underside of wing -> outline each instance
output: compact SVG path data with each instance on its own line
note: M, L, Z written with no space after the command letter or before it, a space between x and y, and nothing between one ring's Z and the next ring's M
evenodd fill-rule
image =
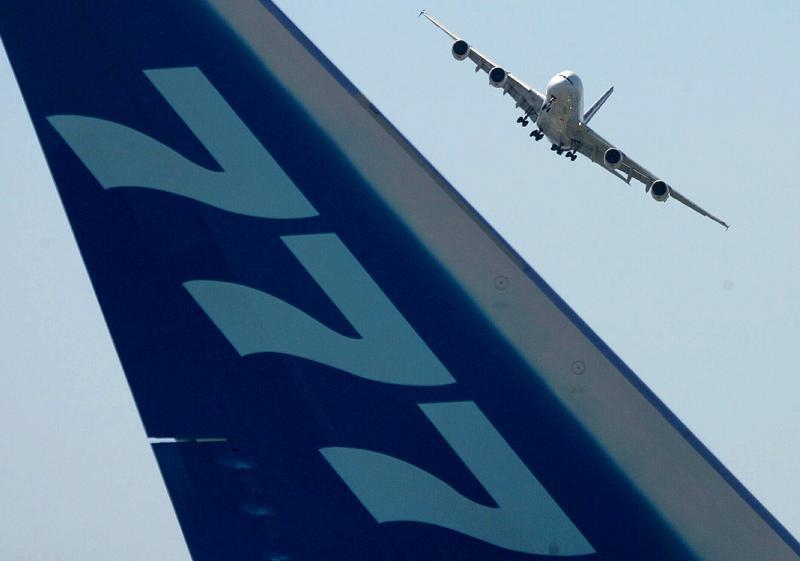
M654 175L626 155L598 134L587 125L582 125L580 143L577 151L612 173L627 183L634 179L644 184L649 189L650 185L657 179Z
M419 15L422 15L451 38L454 42L451 48L451 53L455 59L460 61L468 59L475 64L475 71L482 71L488 74L490 85L502 90L504 94L509 94L515 101L517 107L524 111L525 116L535 119L545 100L542 94L509 72L503 67L497 64L450 31L437 20L424 11Z
M665 202L668 198L673 198L700 214L709 218L728 229L729 225L725 222L693 202L639 164L603 138L587 125L581 125L580 142L577 151L629 184L633 179L645 185L645 191L651 195L656 201Z

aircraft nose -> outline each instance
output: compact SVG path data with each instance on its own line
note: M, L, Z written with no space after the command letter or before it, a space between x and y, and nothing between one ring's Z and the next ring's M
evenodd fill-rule
M567 82L576 87L582 86L581 80L576 73L572 71L567 70L558 74L558 76Z

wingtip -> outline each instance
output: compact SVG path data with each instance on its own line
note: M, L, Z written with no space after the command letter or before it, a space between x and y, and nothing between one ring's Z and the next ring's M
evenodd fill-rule
M427 10L423 9L419 12L418 17L419 17L425 14Z

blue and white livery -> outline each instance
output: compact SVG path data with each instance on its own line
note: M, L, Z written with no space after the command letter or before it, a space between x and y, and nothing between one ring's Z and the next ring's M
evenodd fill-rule
M798 544L427 161L272 3L253 0L82 0L40 3L6 0L0 4L0 32L194 560L329 561L527 561L560 558L614 561L800 559Z

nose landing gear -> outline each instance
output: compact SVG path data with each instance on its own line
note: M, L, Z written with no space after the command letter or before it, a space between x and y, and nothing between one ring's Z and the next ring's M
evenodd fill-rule
M542 107L542 111L547 112L549 113L551 109L553 104L557 99L557 97L553 95L551 95L549 99L544 103Z

